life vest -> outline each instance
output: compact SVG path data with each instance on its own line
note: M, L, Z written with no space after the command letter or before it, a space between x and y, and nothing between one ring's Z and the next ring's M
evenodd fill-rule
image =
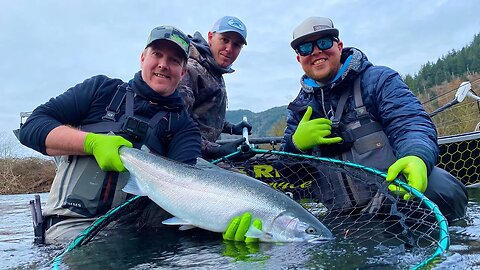
M88 156L65 156L57 157L57 172L55 176L44 212L44 216L79 217L95 217L103 214L126 201L130 195L121 190L129 179L129 173L107 172L101 170L93 156ZM114 96L106 109L107 113L101 122L78 127L79 129L89 132L120 135L131 141L136 148L141 148L144 144L153 152L160 155L165 154L169 136L165 136L160 140L155 133L157 126L161 120L170 121L170 113L163 111L158 112L151 119L134 114L134 93L127 83L118 86ZM119 115L121 106L125 101L125 111L124 115Z

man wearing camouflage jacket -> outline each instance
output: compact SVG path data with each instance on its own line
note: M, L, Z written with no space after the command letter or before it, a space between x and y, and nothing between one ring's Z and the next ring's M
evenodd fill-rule
M233 124L225 120L227 104L227 94L223 74L235 72L231 67L238 56L243 46L247 44L246 40L247 32L245 25L237 18L232 16L226 16L219 19L208 34L208 42L204 39L200 33L196 32L191 39L192 44L188 61L187 73L183 78L178 88L184 99L188 111L199 126L202 136L202 154L205 159L216 159L236 151L237 147L243 142L244 138L221 146L215 143L222 133L241 135L244 127L250 132L252 127L247 123L243 121L237 124Z

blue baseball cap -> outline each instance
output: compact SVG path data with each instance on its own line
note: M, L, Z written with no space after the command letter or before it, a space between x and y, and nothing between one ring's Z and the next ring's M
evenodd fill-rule
M247 44L246 38L247 36L247 31L246 27L241 20L233 16L225 16L216 21L211 30L211 32L216 33L235 32L239 34L242 38L245 45Z

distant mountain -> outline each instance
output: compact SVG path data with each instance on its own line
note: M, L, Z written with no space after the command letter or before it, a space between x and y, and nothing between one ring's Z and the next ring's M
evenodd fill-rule
M285 105L279 107L275 107L262 112L256 113L252 112L248 110L241 110L227 111L226 116L227 120L235 124L241 121L245 115L248 122L253 126L251 137L258 137L273 136L270 134L272 127L280 121L285 121L286 117L287 109L286 111L287 106ZM227 138L226 136L221 138Z

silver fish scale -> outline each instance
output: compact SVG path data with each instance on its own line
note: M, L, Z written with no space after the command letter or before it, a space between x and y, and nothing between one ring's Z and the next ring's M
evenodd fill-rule
M195 167L158 157L136 149L121 147L120 154L122 161L131 174L142 181L136 181L143 194L147 196L164 209L173 215L197 227L216 232L224 232L232 218L251 211L253 217L262 219L263 229L267 231L272 228L272 223L276 217L285 212L289 212L300 219L318 223L323 226L319 221L298 204L284 194L273 189L264 183L244 175L221 169L212 165L212 168Z

